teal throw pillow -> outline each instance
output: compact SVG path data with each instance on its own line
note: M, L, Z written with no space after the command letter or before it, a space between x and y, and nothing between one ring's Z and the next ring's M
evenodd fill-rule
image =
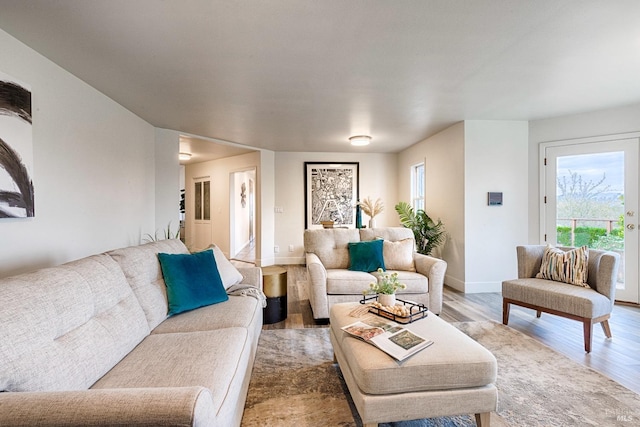
M373 240L353 243L349 243L348 245L350 260L349 270L369 272L376 271L379 267L386 271L383 256L383 240Z
M201 252L190 254L173 254L159 253L158 256L167 289L167 294L170 316L197 308L225 301L229 298L223 285L212 250L206 250Z

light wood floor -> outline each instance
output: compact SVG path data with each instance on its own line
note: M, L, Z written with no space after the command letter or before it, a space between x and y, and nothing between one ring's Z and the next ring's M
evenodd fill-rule
M610 341L605 338L602 328L598 325L594 326L592 351L588 354L584 352L582 324L575 321L543 313L541 318L537 319L533 310L512 306L510 313L509 326L541 342L578 363L591 368L614 380L637 393L640 393L640 307L616 304L610 321L613 337ZM492 320L498 322L502 322L502 299L500 293L465 294L445 286L441 318L451 322L478 321ZM283 266L287 269L288 299L288 316L285 321L270 325L264 325L263 329L327 327L326 323L320 325L314 321L305 288L298 285L306 280L306 268L302 265ZM234 261L238 266L248 264Z

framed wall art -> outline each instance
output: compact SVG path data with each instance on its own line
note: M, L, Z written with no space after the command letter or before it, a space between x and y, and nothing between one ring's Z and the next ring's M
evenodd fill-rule
M0 72L0 218L23 218L35 216L34 190L32 180L33 156L32 129L31 91L28 86Z
M305 229L322 228L322 222L333 221L334 227L346 227L351 228L355 227L355 205L359 196L359 162L344 163L330 162L305 162Z

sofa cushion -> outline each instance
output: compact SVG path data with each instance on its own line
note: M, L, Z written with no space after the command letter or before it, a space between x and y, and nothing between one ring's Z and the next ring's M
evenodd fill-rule
M383 251L384 263L387 270L392 270L415 271L414 258L413 260L414 245L414 241L412 238L408 238L397 241L384 240L383 245Z
M502 281L502 297L523 302L582 317L593 318L605 315L611 312L612 301L605 296L592 289L544 279L530 278Z
M112 368L150 332L142 308L118 265L112 258L104 254L93 256L58 266L0 280L0 300L2 304L0 311L0 391L29 391L82 390L86 389Z
M219 272L225 289L227 289L232 286L238 284L242 281L243 277L241 273L236 268L226 257L220 248L217 245L213 244L208 248L213 250L213 252L217 266Z
M378 239L382 239L390 241L397 241L407 239L415 239L411 229L403 227L382 227L380 228L364 228L359 230L360 238L361 241L368 241Z
M375 241L361 242L352 242L348 244L350 261L349 270L356 271L361 271L368 272L375 271L380 268L385 270L385 265L383 255L383 240L373 240Z
M367 272L353 271L342 269L334 269L332 270L327 270L327 287L326 292L329 294L362 295L363 291L369 289L369 284L378 280L372 274Z
M211 249L191 254L173 254L159 253L158 256L166 285L170 316L197 308L226 301L228 298L221 279L212 250Z
M546 279L584 287L590 287L587 283L588 267L588 247L584 246L566 251L548 245L545 249L543 255L540 270L536 278Z
M400 270L392 271L398 274L398 281L406 285L406 289L399 289L396 293L400 295L403 294L424 293L428 293L428 278L420 273ZM381 274L377 272L372 272L371 274L376 277L376 280L379 280Z
M349 257L348 242L360 242L360 235L357 229L316 229L314 230L305 230L304 235L304 245L306 253L312 253L316 254L326 269L347 269L349 265Z
M171 333L205 331L235 327L244 327L250 330L257 341L262 325L262 309L257 299L250 296L233 296L232 294L226 302L199 308L199 309L178 314L167 319L152 331L152 334L161 333Z
M113 369L93 385L91 389L202 386L211 390L215 412L219 414L224 404L231 405L235 408L239 401L243 384L248 374L248 366L252 361L252 353L246 328L227 328L219 330L183 333L153 334L145 339ZM224 420L220 420L220 425L225 425Z
M167 239L142 245L129 247L107 252L120 266L143 309L151 330L167 318L168 308L166 288L157 255L159 252L175 254L182 253L186 254L190 252L179 239Z

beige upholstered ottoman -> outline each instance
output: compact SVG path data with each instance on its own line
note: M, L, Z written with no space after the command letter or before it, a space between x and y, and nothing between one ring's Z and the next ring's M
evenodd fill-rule
M348 315L359 303L344 303L332 306L330 313L330 335L335 355L364 426L375 426L379 423L464 414L475 414L477 425L489 426L489 413L497 408L497 390L494 384L497 373L497 363L495 357L486 349L453 326L431 313L427 317L404 326L435 343L400 363L372 345L345 333L341 328L360 319Z

